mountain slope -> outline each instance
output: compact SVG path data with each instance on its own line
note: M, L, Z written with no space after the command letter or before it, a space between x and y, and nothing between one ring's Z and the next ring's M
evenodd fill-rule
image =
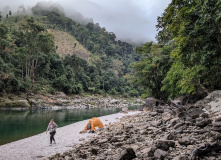
M54 35L55 39L55 44L57 49L56 52L63 57L67 56L65 55L70 55L74 54L83 59L88 60L89 58L90 52L81 45L73 36L66 32L57 30L48 29L48 32Z
M25 92L29 91L47 93L55 93L61 91L70 94L78 94L84 92L89 92L99 94L104 94L121 95L126 97L131 96L137 96L140 94L135 85L123 77L131 71L129 64L139 59L139 56L135 55L134 50L134 46L116 39L115 33L107 32L105 28L101 28L98 23L89 23L85 25L80 24L64 15L55 12L43 11L39 7L39 14L31 16L12 15L0 22L0 30L2 30L0 41L5 42L0 44L0 74L3 78L0 77L0 92L11 93L21 91ZM49 33L45 32L46 29Z

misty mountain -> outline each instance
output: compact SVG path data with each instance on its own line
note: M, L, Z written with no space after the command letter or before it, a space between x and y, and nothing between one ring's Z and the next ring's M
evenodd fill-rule
M61 91L72 94L78 94L82 92L118 94L126 96L139 96L139 89L134 90L135 85L126 79L131 71L129 65L140 58L134 52L134 46L126 42L117 39L115 34L106 30L97 23L90 22L86 24L82 24L67 17L59 6L42 7L40 3L31 8L33 15L23 15L28 10L20 6L19 11L3 19L0 25L0 30L2 30L2 37L0 40L0 76L7 79L0 79L0 91L9 93L14 92L23 92L28 90L54 93L57 91Z

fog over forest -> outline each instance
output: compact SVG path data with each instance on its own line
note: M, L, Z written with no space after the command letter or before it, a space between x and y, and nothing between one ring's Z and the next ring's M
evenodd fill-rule
M31 14L31 8L40 2L42 7L49 7L56 6L61 12L66 14L69 17L82 23L92 22L99 23L101 27L105 27L107 31L115 33L118 39L134 43L144 43L148 41L155 41L155 37L157 33L155 25L157 24L157 17L160 16L171 1L172 0L155 0L157 1L141 0L138 1L134 0L77 0L52 0L48 1L32 0L8 0L3 2L2 0L0 10L3 16L7 14L10 9L14 15L20 9L23 5L27 14Z

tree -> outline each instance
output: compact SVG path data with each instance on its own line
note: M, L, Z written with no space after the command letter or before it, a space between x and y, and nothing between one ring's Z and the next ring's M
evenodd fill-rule
M168 73L166 78L164 81L164 85L163 90L174 91L173 96L177 96L180 94L194 94L198 92L208 92L208 90L221 89L221 82L218 80L221 75L221 34L220 30L221 26L221 18L220 14L221 10L221 1L215 0L183 0L181 1L173 0L162 15L164 16L158 18L158 24L157 26L160 30L157 37L159 42L165 44L175 43L176 47L171 53L171 58L173 58L174 62L171 69ZM180 79L175 82L174 80L177 78L175 73L178 71L184 73L180 75ZM180 84L175 86L170 84L175 83Z
M171 45L169 49L168 50L168 46L164 46L157 44L153 44L153 42L147 42L144 46L136 48L136 53L142 55L141 60L138 62L132 63L133 73L133 82L138 84L144 87L146 91L143 93L147 96L144 97L151 96L152 96L156 98L165 100L168 96L166 93L161 91L161 87L163 86L162 82L167 73L171 66L172 61L171 61L169 53L173 46Z
M7 34L8 34L8 29L2 22L0 25L0 50L5 50L5 49L9 42Z
M28 18L30 19L27 19L22 23L21 24L22 35L27 53L26 57L25 74L26 79L28 79L28 77L30 77L32 84L32 90L34 86L35 75L35 71L38 65L38 63L39 55L42 53L47 54L54 50L53 49L55 48L54 45L53 37L49 34L42 33L47 31L41 26L36 23L35 22L33 18Z

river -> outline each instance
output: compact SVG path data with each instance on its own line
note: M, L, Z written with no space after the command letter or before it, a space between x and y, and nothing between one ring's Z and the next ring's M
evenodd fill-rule
M58 125L60 127L73 123L84 120L89 119L93 117L97 117L102 116L113 114L118 112L122 110L119 108L105 108L103 109L75 109L69 110L65 109L61 110L38 110L20 111L10 110L4 111L0 111L0 145L1 145L38 134L43 132L46 131L47 126L51 118L55 119L54 120ZM134 109L137 107L129 107L129 109ZM82 131L84 128L84 126L82 126Z

